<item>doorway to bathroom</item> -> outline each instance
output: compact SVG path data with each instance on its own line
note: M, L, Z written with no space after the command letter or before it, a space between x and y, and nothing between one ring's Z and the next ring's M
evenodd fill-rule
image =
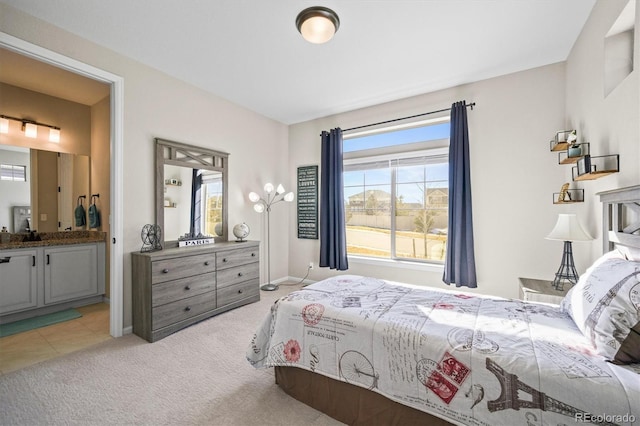
M120 337L123 333L123 190L122 174L123 126L123 79L116 75L17 38L0 31L0 48L16 53L34 61L47 64L69 73L85 77L108 85L110 94L109 117L109 141L105 151L109 157L109 172L110 176L109 189L110 200L108 212L104 212L104 224L108 233L109 259L109 286L110 290L109 305L109 334L113 337Z

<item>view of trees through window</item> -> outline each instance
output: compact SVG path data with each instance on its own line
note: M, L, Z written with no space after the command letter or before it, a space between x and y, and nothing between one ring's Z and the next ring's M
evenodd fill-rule
M448 158L445 149L402 151L402 143L398 152L390 155L365 157L345 161L344 172L344 189L348 254L382 258L405 259L428 262L444 262L448 230ZM425 128L419 137L421 142L448 139L449 123L447 122ZM407 131L385 133L390 145L403 136L394 139L394 134ZM357 141L359 148L368 146L366 138L361 138Z

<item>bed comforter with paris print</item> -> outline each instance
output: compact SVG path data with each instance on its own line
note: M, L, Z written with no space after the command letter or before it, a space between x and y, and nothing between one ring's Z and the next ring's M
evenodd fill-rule
M256 333L247 351L247 359L254 367L295 366L375 391L393 400L437 416L455 424L472 425L559 425L580 422L599 424L640 424L640 365L620 366L609 363L597 355L571 319L556 306L474 295L455 291L428 289L359 276L344 275L315 283L278 300Z

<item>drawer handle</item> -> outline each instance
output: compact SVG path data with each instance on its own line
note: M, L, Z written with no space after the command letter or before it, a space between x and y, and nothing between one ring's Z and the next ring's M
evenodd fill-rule
M188 286L185 286L185 290L191 290L191 289L190 285L186 285Z
M166 274L167 273L169 272L169 269L166 269L166 268L161 271Z
M242 277L243 275L242 271L241 273L240 271L238 274L238 277Z
M190 305L189 307L188 305L185 309L185 311L190 311L191 309Z
M12 257L3 257L5 258L0 258L0 264L3 263L9 263L11 258Z
M256 255L256 254L252 252L251 255L253 257L257 256Z
M237 293L242 294L243 292L243 290L241 289L237 291L239 292Z
M205 266L209 266L210 262L209 261L205 261L204 264Z
M222 260L224 264L225 263L227 262L227 258L223 258Z

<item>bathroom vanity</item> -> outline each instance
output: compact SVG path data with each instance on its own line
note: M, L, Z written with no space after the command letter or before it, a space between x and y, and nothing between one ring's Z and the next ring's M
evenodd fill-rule
M105 233L92 231L81 231L77 232L58 232L41 234L42 241L22 241L13 233L11 243L0 244L0 323L7 323L27 318L94 303L102 302L105 291Z

